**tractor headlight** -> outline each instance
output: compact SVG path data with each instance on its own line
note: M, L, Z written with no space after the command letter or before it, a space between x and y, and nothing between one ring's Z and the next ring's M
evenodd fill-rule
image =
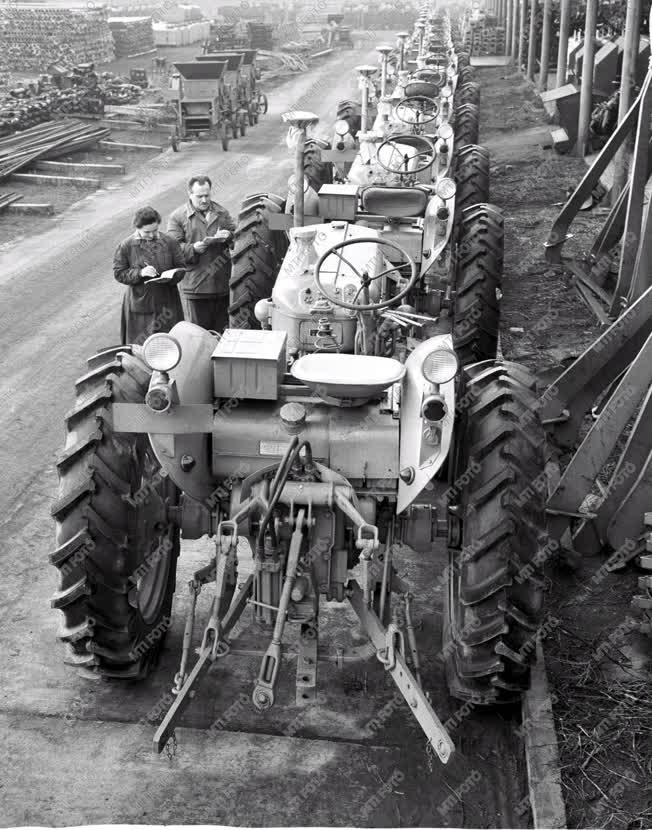
M445 141L449 141L453 137L454 133L453 127L448 123L443 123L438 127L437 133L439 138Z
M342 137L347 134L348 134L349 130L349 125L347 121L342 119L340 119L335 122L335 132L338 136Z
M458 372L459 366L459 362L456 355L452 350L445 348L435 350L426 356L421 367L424 378L431 383L436 384L443 384L452 380Z
M443 98L450 98L453 96L453 92L451 86L447 84L447 85L442 88L440 93Z
M454 197L456 193L456 184L454 180L448 177L444 177L437 181L435 188L436 195L443 200L446 201Z
M168 372L177 366L181 358L181 347L177 340L169 334L161 333L149 336L143 346L143 356L148 365L155 371L164 372Z

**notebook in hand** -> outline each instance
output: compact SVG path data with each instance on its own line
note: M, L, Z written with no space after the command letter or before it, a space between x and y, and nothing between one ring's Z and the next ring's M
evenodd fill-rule
M171 282L186 274L186 269L182 268L173 268L165 271L156 277L147 280L147 284L158 283L166 283Z

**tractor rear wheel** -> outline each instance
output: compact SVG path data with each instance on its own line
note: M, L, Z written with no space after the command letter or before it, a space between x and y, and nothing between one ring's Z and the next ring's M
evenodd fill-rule
M454 348L463 367L478 361L494 359L497 353L500 317L499 294L502 278L504 237L503 218L499 210L491 205L478 205L463 213L460 221L457 254L455 293L453 315L453 340Z
M643 555L637 559L637 563L646 573L638 578L638 591L634 596L631 603L632 607L636 609L640 632L652 638L652 576L649 556ZM652 513L645 513L643 521L645 529L643 538L646 544L646 550L652 550L652 518Z
M466 144L456 153L455 178L457 189L455 199L455 208L457 216L461 216L462 211L476 204L486 203L490 201L490 163L489 152L483 147L472 144Z
M178 490L162 473L146 436L113 432L110 414L113 402L143 403L152 371L126 347L111 350L93 362L93 369L77 381L77 402L66 418L66 442L58 463L59 491L52 511L56 524L56 548L48 557L60 574L60 587L50 604L63 612L64 622L59 637L68 645L67 663L106 677L142 679L154 663L169 625L179 549L179 529L168 517L168 507L178 504Z
M235 242L231 257L232 264L230 281L229 328L261 329L255 316L254 311L257 301L270 297L278 271L288 247L287 237L284 233L272 231L269 226L269 214L274 213L283 213L285 201L274 194L260 193L245 198L240 211L234 235Z
M458 516L451 527L444 632L444 650L448 686L452 696L484 705L516 702L529 685L530 667L536 656L536 634L541 619L543 586L540 551L545 550L545 433L536 412L537 400L535 378L518 364L492 363L476 366L466 373L465 400L470 396L472 403L462 412L456 460L452 466L452 500Z
M474 80L475 74L475 68L469 65L467 65L462 67L459 71L458 76L458 85L462 85Z
M465 104L471 104L475 106L479 109L480 105L480 85L475 82L469 81L458 87L455 94L455 103L457 106L461 106Z
M316 139L307 139L305 143L304 160L304 172L310 183L310 185L317 193L323 184L328 184L332 183L332 178L331 165L323 161L321 153L323 149L330 149L330 143Z
M467 144L478 144L479 140L479 117L478 108L471 104L463 104L455 109L454 134L455 147L458 149Z

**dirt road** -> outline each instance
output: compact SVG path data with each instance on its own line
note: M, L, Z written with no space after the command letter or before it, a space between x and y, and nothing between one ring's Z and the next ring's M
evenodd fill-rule
M300 710L294 703L292 654L284 663L278 706L265 718L245 707L220 730L209 729L240 693L250 694L252 674L260 663L244 636L238 652L216 666L188 711L174 758L151 754L152 722L164 710L179 653L185 601L182 585L202 559L201 543L184 549L173 625L156 675L132 688L83 680L62 663L63 649L55 639L57 620L47 601L56 587L56 575L45 559L54 542L49 510L56 492L55 453L61 445L63 416L72 403L73 383L88 356L117 340L121 287L111 278L111 258L117 242L128 233L135 208L151 202L165 216L184 199L185 179L195 171L212 175L216 197L235 213L244 194L263 190L282 191L292 167L279 114L289 108L313 110L321 116L320 134L327 135L339 98L356 95L353 66L376 59L373 48L343 54L274 91L268 116L226 155L212 144L183 145L180 154L166 153L118 188L93 194L60 218L52 230L36 238L20 240L0 254L1 444L0 448L3 572L1 591L4 620L0 640L3 659L0 719L5 750L0 779L0 815L6 824L160 823L311 824L394 826L410 825L496 827L525 826L528 811L520 741L509 716L479 715L447 698L439 656L441 585L432 575L446 566L443 544L427 559L406 556L402 564L422 587L415 610L420 620L425 682L443 719L454 717L453 737L460 751L449 767L429 766L423 737L375 660L364 660L363 650L339 670L328 660L320 665L322 695L318 706ZM326 657L336 652L338 631L322 648Z

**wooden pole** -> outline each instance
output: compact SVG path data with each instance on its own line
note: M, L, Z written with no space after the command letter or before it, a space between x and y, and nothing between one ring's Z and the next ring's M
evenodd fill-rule
M511 49L510 53L513 61L517 58L519 45L519 30L518 28L520 15L519 14L519 0L513 0L512 9L512 32Z
M636 68L640 42L640 24L642 7L641 0L628 0L627 7L624 37L623 57L618 114L618 123L620 123L632 104L632 93L636 80ZM629 142L624 142L617 151L614 160L614 171L611 195L612 205L616 201L625 184L629 146Z
M505 53L508 57L512 55L512 37L513 15L514 0L507 0L506 7L506 21L505 44Z
M556 86L559 87L565 85L567 76L568 47L570 32L570 22L571 0L561 0L560 13L560 21L559 46L557 64Z
M527 14L527 0L520 0L520 22L519 35L518 58L518 69L520 71L524 64L525 54L525 29Z
M581 157L585 155L587 147L592 106L593 79L595 52L595 36L596 32L598 0L586 0L586 12L584 34L584 44L578 125L576 154Z
M538 90L543 91L547 89L551 41L552 19L552 0L544 0L543 24L540 65L540 72L538 86Z
M536 26L537 0L530 0L530 18L527 69L526 76L530 81L534 81L535 77L536 63Z

